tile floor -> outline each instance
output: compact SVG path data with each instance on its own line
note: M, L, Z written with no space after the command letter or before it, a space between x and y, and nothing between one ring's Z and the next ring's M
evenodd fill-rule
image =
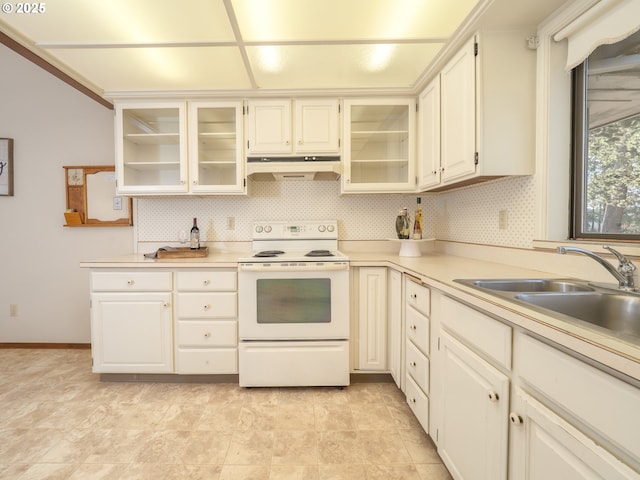
M0 349L0 476L3 480L124 479L291 480L375 480L438 480L451 479L429 439L410 412L400 391L391 383L357 383L342 390L335 388L264 388L244 389L232 384L123 383L99 381L98 375L91 373L89 350Z

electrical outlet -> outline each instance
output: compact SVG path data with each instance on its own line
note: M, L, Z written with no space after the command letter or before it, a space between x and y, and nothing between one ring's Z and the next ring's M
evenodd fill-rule
M235 230L235 217L227 217L227 230Z
M18 317L19 315L19 308L18 304L10 304L9 307L9 316L12 317Z
M499 229L506 229L508 224L508 211L506 210L500 210L499 213Z
M123 198L115 196L117 197L113 197L113 210L122 210L122 199Z

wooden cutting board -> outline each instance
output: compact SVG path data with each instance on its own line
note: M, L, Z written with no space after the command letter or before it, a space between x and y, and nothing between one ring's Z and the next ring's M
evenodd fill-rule
M157 258L193 258L204 257L208 256L208 246L204 246L197 250L193 250L188 247L164 247L157 251Z

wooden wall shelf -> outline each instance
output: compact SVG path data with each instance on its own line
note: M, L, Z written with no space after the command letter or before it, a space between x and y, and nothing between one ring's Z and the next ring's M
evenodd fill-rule
M92 166L80 165L76 166L64 166L65 172L66 200L65 227L94 227L117 226L133 226L133 203L131 197L121 197L121 210L114 210L113 206L116 195L115 182L115 166L111 165L103 166ZM123 216L118 218L118 212Z

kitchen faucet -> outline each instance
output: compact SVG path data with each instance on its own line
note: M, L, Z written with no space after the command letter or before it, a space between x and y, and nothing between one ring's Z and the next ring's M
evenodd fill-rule
M637 290L636 281L637 270L636 266L621 253L606 245L602 247L616 256L619 262L617 269L611 264L598 255L588 250L576 247L566 246L559 246L556 251L561 254L565 254L568 252L574 252L583 254L591 258L599 263L611 273L615 277L619 284L619 288L624 290L633 291Z

